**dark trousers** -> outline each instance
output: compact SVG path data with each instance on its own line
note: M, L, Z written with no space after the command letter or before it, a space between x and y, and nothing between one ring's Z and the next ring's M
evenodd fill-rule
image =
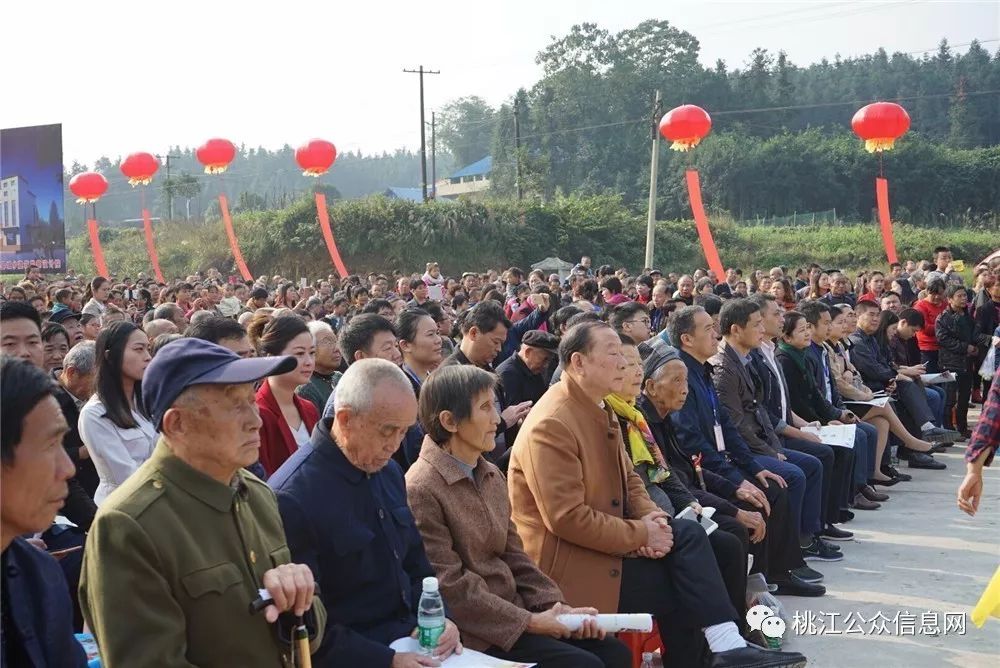
M744 631L746 610L747 555L749 551L749 537L748 530L734 518L716 513L712 519L720 526L708 537L732 604L738 615L737 623Z
M89 531L97 510L96 504L78 479L74 477L68 481L68 494L60 513L84 531Z
M968 370L959 372L953 372L956 377L956 381L945 385L946 394L944 416L945 428L954 429L962 433L968 429L967 417L971 394L973 376Z
M624 613L650 612L656 620L665 650L665 666L700 666L706 657L707 647L702 629L716 624L739 620L731 602L708 538L702 528L691 520L672 520L673 547L668 555L662 559L628 558L623 561L621 590L618 611Z
M938 360L939 352L938 350L928 351L921 350L920 355L921 361L925 366L927 373L939 373L940 371Z
M783 461L764 455L754 455L754 459L763 467L782 477L786 482L793 519L797 523L801 535L811 537L822 529L821 517L823 500L823 466L818 460L807 454L791 450L786 452L787 460ZM769 485L777 484L772 481Z
M915 382L897 381L896 386L895 398L900 402L918 427L928 422L934 423L934 416L929 407L927 395L922 385ZM928 368L928 374L932 372Z
M750 544L749 552L754 555L754 572L762 572L769 582L779 582L787 580L789 571L805 565L799 543L799 529L792 519L789 507L788 491L775 484L770 484L764 491L771 509L770 515L765 516L766 528L766 535L764 540L756 544ZM743 510L764 513L748 502L739 501L735 504Z
M812 456L821 462L823 469L823 500L821 518L824 524L838 523L841 508L846 507L847 495L850 488L854 459L853 450L799 439L784 439L784 445L790 450ZM790 456L789 461L794 461Z
M604 640L579 640L571 639L563 640L545 636L524 633L507 652L495 646L485 650L486 654L509 661L535 663L541 668L631 668L631 653L625 645L609 634Z

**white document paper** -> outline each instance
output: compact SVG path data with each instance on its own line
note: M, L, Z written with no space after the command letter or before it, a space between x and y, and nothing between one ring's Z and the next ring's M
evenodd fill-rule
M442 668L531 668L538 664L517 662L495 658L477 651L465 648L462 653L453 655L441 663ZM395 640L389 647L400 653L409 652L418 653L420 650L418 641L413 638L408 637Z
M923 374L919 377L924 384L941 384L955 381L955 376L949 372L942 372L944 373L928 374Z
M707 535L711 535L719 526L711 518L715 511L714 507L703 507L703 514L699 517L691 507L687 506L680 512L676 516L677 519L686 519L697 522L706 532Z
M888 402L892 401L892 398L887 396L882 396L880 397L874 397L870 400L845 400L845 403L850 404L869 405L879 407L885 406Z
M558 615L558 620L571 631L576 632L581 628L584 620L595 617L598 627L608 633L631 632L641 632L648 633L652 631L653 620L651 614L643 613L599 614L595 616L571 613Z
M853 450L856 430L856 425L852 424L844 425L830 425L818 427L807 426L802 427L802 431L815 434L821 439L822 443L832 446L852 448Z

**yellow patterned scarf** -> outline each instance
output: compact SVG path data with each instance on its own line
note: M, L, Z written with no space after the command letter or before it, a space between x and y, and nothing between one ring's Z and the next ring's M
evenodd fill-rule
M669 469L665 462L642 412L636 408L634 400L627 400L615 394L610 394L604 398L616 415L625 420L627 425L627 443L634 466L645 465L651 482L656 483L664 482L670 475Z

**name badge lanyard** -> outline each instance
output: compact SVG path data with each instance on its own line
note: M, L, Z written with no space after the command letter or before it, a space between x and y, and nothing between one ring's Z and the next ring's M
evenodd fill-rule
M719 415L718 398L706 380L702 377L699 381L705 390L709 398L712 408L714 422L713 427L716 448L718 452L726 452L725 443Z

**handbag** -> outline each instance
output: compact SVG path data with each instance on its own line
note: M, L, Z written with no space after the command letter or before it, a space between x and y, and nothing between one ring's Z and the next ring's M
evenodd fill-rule
M988 350L985 358L978 371L980 377L986 380L991 380L996 373L997 367L996 359L997 353L997 346L990 346Z

